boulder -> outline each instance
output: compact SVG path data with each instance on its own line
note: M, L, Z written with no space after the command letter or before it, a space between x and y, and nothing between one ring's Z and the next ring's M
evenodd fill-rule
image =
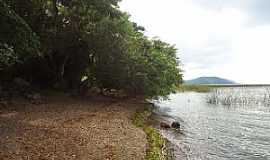
M164 122L160 122L160 128L164 129L168 129L172 127L168 124Z
M180 123L178 122L173 122L171 125L172 128L179 129L180 127Z

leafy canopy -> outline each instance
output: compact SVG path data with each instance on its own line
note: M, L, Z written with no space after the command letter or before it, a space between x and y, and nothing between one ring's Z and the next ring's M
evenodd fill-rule
M176 56L177 49L173 46L157 39L151 39L144 35L144 28L130 21L128 14L120 10L118 4L120 0L29 0L25 1L17 0L0 0L0 54L1 70L12 67L13 75L17 75L29 81L33 84L45 88L78 89L85 85L89 87L98 87L102 89L112 89L123 90L131 94L141 94L150 97L161 96L165 96L173 92L182 80L181 70L179 68L179 61Z

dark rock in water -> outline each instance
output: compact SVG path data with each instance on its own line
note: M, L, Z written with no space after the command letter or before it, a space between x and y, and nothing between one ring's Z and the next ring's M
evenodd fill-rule
M178 122L173 122L171 125L172 128L179 129L180 127L180 123Z
M164 122L160 122L160 127L163 129L168 129L172 127L168 124Z

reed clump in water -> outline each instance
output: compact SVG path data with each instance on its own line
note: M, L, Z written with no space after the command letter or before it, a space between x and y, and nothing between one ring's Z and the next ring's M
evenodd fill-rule
M248 87L243 87L239 88L235 88L217 89L219 88L214 89L208 94L206 98L208 103L219 105L217 104L226 105L270 105L270 89L268 88L262 89L264 90L256 91L252 90L247 88Z
M180 92L209 92L211 89L211 87L206 85L180 85L177 90Z

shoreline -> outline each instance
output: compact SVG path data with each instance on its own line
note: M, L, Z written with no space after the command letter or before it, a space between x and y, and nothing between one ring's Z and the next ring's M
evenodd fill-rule
M98 97L87 99L75 99L68 97L53 97L46 100L45 104L32 104L26 101L21 102L17 100L11 105L4 107L0 106L0 157L4 160L31 159L34 160L42 159L47 160L55 159L82 160L90 159L95 160L101 160L105 159L112 160L121 160L134 159L143 160L146 154L147 144L147 138L143 130L132 124L132 118L137 109L144 107L129 100L118 100L102 97Z
M151 127L148 121L153 112L153 107L149 106L147 101L135 99L114 99L102 97L96 97L88 99L76 99L68 97L57 97L53 96L45 100L45 103L39 104L32 104L27 101L23 101L15 100L7 106L0 106L0 144L0 156L4 160L27 159L42 159L46 160L53 159L94 159L99 160L103 159L114 160L128 159L149 160L155 159L168 160L168 151L166 147L168 143L154 127ZM138 122L133 121L137 118Z
M175 160L177 159L186 160L188 159L186 154L182 149L181 147L176 144L172 141L170 135L178 132L179 135L179 131L176 132L176 130L172 128L168 129L165 129L160 127L160 123L164 122L168 124L169 124L177 120L165 113L156 108L154 108L158 110L154 110L154 111L149 120L150 125L159 131L160 135L165 139L166 143L167 152L169 152L168 157L172 159L169 160ZM183 136L183 134L182 134L178 136Z
M155 106L151 103L148 102L148 104L146 103L144 108L141 110L136 112L133 118L133 123L138 127L143 129L147 136L148 142L148 149L147 151L145 160L175 160L174 151L172 146L173 144L159 133L158 128L154 127L151 121L154 119L152 119L153 111Z

